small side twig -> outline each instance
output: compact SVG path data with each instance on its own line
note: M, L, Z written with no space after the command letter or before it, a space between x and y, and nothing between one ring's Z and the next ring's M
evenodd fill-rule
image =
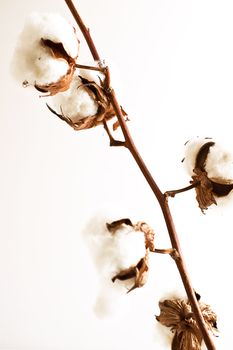
M120 146L127 147L127 145L125 141L115 140L111 133L111 132L108 127L107 123L104 119L103 124L104 128L107 133L108 136L110 141L110 146Z
M175 197L176 194L182 193L190 190L200 185L200 181L196 181L194 182L190 185L180 189L174 190L170 190L165 192L164 195L166 197Z
M101 66L95 67L96 66L83 65L79 64L75 64L75 67L81 69L96 71L98 71L104 73L105 71L105 66L103 69Z
M180 256L176 249L172 248L162 249L154 248L153 252L155 253L164 254L168 254L175 260L180 258Z

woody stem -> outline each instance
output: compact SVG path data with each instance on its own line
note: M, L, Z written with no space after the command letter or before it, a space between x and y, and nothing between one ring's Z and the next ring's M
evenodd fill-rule
M161 191L151 174L143 160L134 143L124 118L122 111L115 94L114 90L109 87L107 90L109 99L114 109L120 125L128 149L132 155L144 176L155 196L159 204L162 211L172 245L172 248L176 250L178 254L176 259L174 259L178 269L195 317L197 323L201 332L205 343L208 350L216 350L215 346L209 333L207 328L194 291L185 264L179 241L168 203L167 197ZM92 39L89 31L84 24L73 3L72 0L65 0L66 3L74 17L80 29L81 30L94 59L100 61L100 57ZM106 67L105 72L107 81L110 81L110 75L108 67Z

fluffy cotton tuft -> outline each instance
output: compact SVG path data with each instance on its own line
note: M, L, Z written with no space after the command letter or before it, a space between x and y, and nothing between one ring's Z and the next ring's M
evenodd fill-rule
M53 107L58 113L62 112L65 116L70 118L74 123L81 119L86 117L93 116L97 113L99 107L97 102L93 98L87 90L82 84L81 80L79 77L77 72L74 73L73 79L68 90L64 92L61 92L51 97Z
M27 17L22 33L19 38L17 46L13 57L12 70L15 77L22 82L27 81L30 85L39 84L39 85L52 83L57 81L68 72L69 66L65 60L52 57L49 50L41 45L41 38L50 40L56 43L62 43L65 50L70 57L77 58L79 45L74 29L65 19L58 14L38 13L33 13Z
M95 266L96 273L98 276L100 287L97 293L94 311L99 318L114 317L124 314L127 309L126 300L129 301L129 294L125 293L132 287L133 282L131 279L124 281L116 280L113 284L112 278L122 270L126 269L133 265L137 264L140 259L145 256L145 239L144 234L140 231L136 231L131 227L127 225L119 229L113 235L107 228L106 223L110 223L120 218L110 214L107 219L104 214L99 213L89 221L82 233L89 249L92 260Z
M207 172L210 179L223 179L228 180L232 182L233 180L233 157L231 153L224 149L219 145L217 143L212 147L210 147L210 148L206 162L206 164L205 168Z

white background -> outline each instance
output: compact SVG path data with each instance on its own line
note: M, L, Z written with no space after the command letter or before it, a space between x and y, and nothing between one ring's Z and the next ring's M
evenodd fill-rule
M133 215L137 220L146 220L156 231L156 245L161 248L168 247L169 243L160 210L149 188L127 150L110 148L102 127L83 132L75 132L47 111L44 99L39 99L37 93L23 88L11 78L10 67L14 46L26 16L33 11L58 12L74 23L64 1L0 0L1 84L0 103L0 214L0 349L78 349L83 350L170 349L169 342L153 316L159 312L157 304L160 299L173 295L184 295L180 279L172 260L166 256L153 256L150 278L146 286L127 295L128 312L119 313L118 318L100 320L93 312L98 285L98 279L81 235L82 228L93 211L108 205L126 207L125 216ZM90 28L102 58L117 67L119 81L116 91L131 120L129 127L141 153L158 183L163 191L188 185L189 179L182 167L183 145L189 138L198 135L211 136L228 141L232 148L233 82L233 1L199 0L101 0L97 1L75 0L81 14ZM172 211L194 287L218 314L220 337L215 339L218 350L233 347L232 326L232 206L209 209L206 215L202 215L195 201L195 193L191 191L171 200ZM91 60L84 42L80 35L82 60Z

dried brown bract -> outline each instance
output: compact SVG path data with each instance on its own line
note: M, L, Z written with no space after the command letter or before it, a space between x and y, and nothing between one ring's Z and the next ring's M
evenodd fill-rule
M137 288L140 288L144 286L147 281L148 277L149 269L149 249L147 249L146 252L145 256L137 263L137 265L129 267L130 268L121 271L112 278L113 283L116 279L123 280L127 280L133 278L135 279L134 284L128 291L127 293L128 293Z
M41 45L47 49L50 53L51 57L52 57L58 60L62 60L66 62L67 63L69 68L68 69L66 74L61 77L58 81L46 84L40 85L42 84L36 84L34 85L37 90L44 93L48 93L49 94L45 96L52 96L58 93L58 92L62 92L68 90L70 86L70 84L72 80L75 69L75 59L68 55L62 43L57 43L50 40L41 38ZM77 38L78 44L79 42Z
M154 231L147 223L143 222L139 222L135 225L135 229L143 232L145 237L145 245L147 249L148 247L150 251L153 252L154 252L155 247L154 244L154 239L155 233Z
M208 209L209 205L216 204L216 197L222 197L228 195L233 188L233 184L231 180L222 178L210 178L206 169L206 162L210 148L216 144L211 141L204 144L200 149L196 157L195 167L193 171L195 175L193 174L191 183L195 183L197 184L195 188L196 192L196 198L198 202L200 208L202 212Z
M159 302L160 311L160 315L155 318L163 325L170 328L174 335L172 342L171 349L174 350L201 350L202 338L201 332L198 327L197 323L194 317L190 303L184 300L180 299L174 299L170 300L166 300ZM217 316L211 309L209 305L199 302L200 308L208 330L213 331L211 332L217 331L217 322L216 324Z

